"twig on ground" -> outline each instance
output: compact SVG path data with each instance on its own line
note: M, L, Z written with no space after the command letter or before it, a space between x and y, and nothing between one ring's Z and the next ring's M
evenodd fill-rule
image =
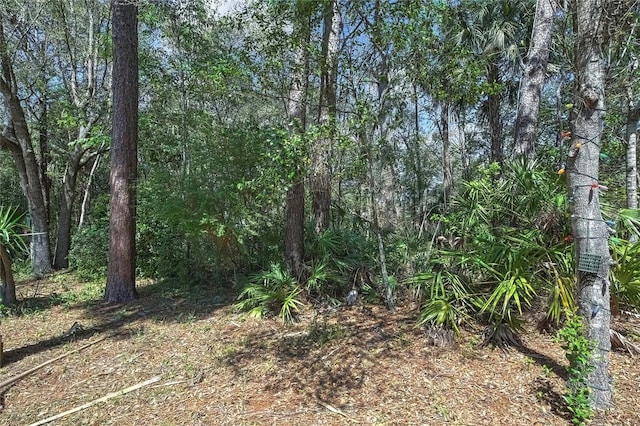
M10 385L23 378L52 363L59 360L64 358L70 355L81 351L87 348L104 340L110 336L106 335L98 339L88 343L76 349L44 362L39 365L19 374L0 383L0 389Z
M355 423L359 423L357 421L351 418L341 410L334 407L329 404L325 403L322 401L318 400L317 402L328 410L336 414L338 414Z
M67 411L31 424L30 426L40 426L74 413L78 412L115 397L121 396L148 385L159 381L161 377L156 375L155 377L127 388L108 394L102 397L79 406Z

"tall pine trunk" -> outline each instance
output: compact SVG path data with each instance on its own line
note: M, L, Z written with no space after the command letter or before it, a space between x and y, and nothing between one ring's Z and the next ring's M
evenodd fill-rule
M588 384L591 389L591 406L599 409L611 406L612 394L609 372L610 332L610 289L608 278L611 260L608 246L609 232L601 214L599 199L600 192L607 189L598 184L601 137L604 126L605 108L605 95L606 43L604 4L603 0L579 0L576 5L577 40L575 53L576 57L575 118L573 125L573 136L567 162L568 192L570 203L577 267L577 301L579 313L584 319L586 336L595 343L591 361L594 368L589 376Z
M113 0L113 47L114 51L112 88L113 94L113 134L111 150L111 171L110 175L111 195L111 213L110 220L108 274L104 300L111 303L127 302L136 298L135 277L136 258L135 245L137 156L138 108L137 4L128 0Z
M287 192L285 210L285 257L289 270L299 282L303 282L307 279L304 265L304 224L305 214L304 195L305 195L303 166L300 166L295 172L292 184ZM302 44L296 48L293 64L293 73L287 106L289 125L289 137L301 137L304 133L306 125L306 101L308 81L308 59L305 45L309 40L308 22L299 26L305 31Z
M312 186L312 208L315 221L315 231L319 234L323 232L329 227L330 221L331 189L331 178L329 161L335 134L337 82L338 49L342 27L342 21L337 0L332 0L326 4L324 14L324 28L322 46L322 53L323 67L321 75L320 103L318 123L321 128L321 135L312 148L313 167Z
M556 0L537 0L535 17L529 49L525 62L520 88L518 107L515 129L514 154L516 158L524 158L528 160L534 160L536 155L535 149L536 133L542 91L546 78L546 72L552 35L554 17L557 6Z

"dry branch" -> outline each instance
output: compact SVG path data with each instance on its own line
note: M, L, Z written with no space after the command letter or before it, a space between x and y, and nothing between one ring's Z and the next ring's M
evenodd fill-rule
M614 329L610 329L610 335L612 347L618 349L623 349L629 352L633 356L640 355L640 348L627 339L621 334Z
M10 385L23 378L48 365L54 362L64 358L70 355L81 351L89 347L106 339L109 336L104 336L100 338L81 347L61 355L57 357L44 362L41 364L17 375L2 382L0 382L0 389Z
M64 412L31 424L30 426L38 426L46 424L66 416L80 411L100 403L116 397L121 396L143 387L153 383L157 382L161 379L160 375L153 378L129 387L106 395L102 397L79 406Z

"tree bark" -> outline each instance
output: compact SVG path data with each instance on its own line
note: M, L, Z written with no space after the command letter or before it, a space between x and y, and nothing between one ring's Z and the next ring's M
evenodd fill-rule
M607 42L603 16L605 4L604 0L579 0L576 5L577 28L576 61L575 120L573 124L573 136L567 164L568 192L570 203L576 257L578 261L577 274L577 301L579 312L585 321L587 337L593 341L595 347L592 358L594 368L589 377L589 385L591 389L591 406L600 409L611 406L612 396L609 372L610 332L610 288L608 280L611 258L608 247L609 230L602 218L599 201L599 192L606 189L599 185L598 176L601 137L604 126L605 106L605 81L606 59L604 55Z
M502 134L501 105L501 100L502 94L497 92L496 88L500 82L500 72L497 60L495 58L489 66L488 77L488 83L494 87L492 91L488 96L487 101L487 115L489 123L489 127L491 146L491 161L499 164L503 164L503 147Z
M105 302L114 303L131 301L137 297L135 285L135 269L136 263L135 238L137 158L138 107L138 63L137 4L128 0L113 0L113 47L114 51L112 88L113 94L113 132L110 161L111 166L110 181L111 189L108 273L105 294Z
M0 245L0 277L2 280L2 303L6 306L14 306L17 302L15 286L15 281L12 270L12 265L11 260L4 246Z
M304 221L305 217L304 194L304 172L302 164L295 172L293 183L287 192L285 211L285 257L289 270L299 282L303 282L307 279L304 264ZM296 49L293 61L293 69L292 82L289 92L289 96L287 105L289 125L289 138L300 137L304 134L306 126L306 102L308 82L308 58L305 46L301 45ZM302 23L300 26L305 33L303 37L303 43L309 43L309 33L308 24Z
M66 167L62 183L62 190L60 195L58 216L57 229L57 235L53 267L57 270L68 268L69 264L68 257L71 245L71 228L73 207L76 196L76 184L78 172L81 167L81 161L82 151L76 150L71 156Z
M517 117L515 127L514 154L515 158L523 158L531 161L535 159L536 154L535 150L536 132L542 91L546 78L546 72L552 35L554 17L557 6L556 0L537 0L536 11L529 50L525 62L520 88Z
M440 127L442 142L442 159L443 181L443 200L446 208L448 206L453 185L450 155L449 119L449 103L445 101L440 103L441 113L441 118Z
M337 0L332 0L325 6L324 19L324 27L322 47L323 55L323 66L321 80L319 117L318 121L321 131L321 135L312 148L313 173L312 180L313 189L312 194L312 207L316 233L320 234L329 228L330 220L331 191L330 156L335 134L337 82L338 49L342 27L342 20Z
M24 110L17 95L17 86L13 69L13 64L9 56L4 35L4 28L0 20L0 64L1 68L0 83L0 93L3 97L9 122L0 135L0 146L12 152L19 174L21 187L27 200L32 229L31 250L31 256L34 275L41 276L51 272L51 260L49 240L49 224L48 215L41 176L40 166L36 157L29 128L26 121Z
M627 141L626 154L626 199L627 209L638 209L638 199L637 186L638 182L637 161L637 140L638 126L640 119L640 107L634 105L633 99L630 95L629 100L629 107L627 115L627 122L626 137Z

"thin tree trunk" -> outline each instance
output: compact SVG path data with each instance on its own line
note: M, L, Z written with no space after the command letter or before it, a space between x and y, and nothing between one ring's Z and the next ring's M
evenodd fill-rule
M91 190L92 181L95 174L101 158L101 153L103 146L101 146L96 155L91 168L85 189L80 209L80 215L78 223L78 229L82 228L85 219L86 213L88 207Z
M531 161L535 159L536 154L535 150L536 132L542 91L546 78L546 69L548 63L554 17L557 6L556 0L537 0L535 17L529 50L526 58L520 88L517 117L515 127L514 154L516 158L523 158Z
M627 122L626 137L627 141L626 158L626 199L627 209L638 209L638 196L637 189L638 183L637 160L637 140L638 126L640 119L640 107L634 107L632 98L630 97L630 102L627 118Z
M587 337L594 342L594 350L591 361L594 367L588 378L591 391L591 407L599 409L610 407L612 403L612 393L609 373L610 331L610 289L608 278L611 260L608 245L609 232L601 216L599 192L604 189L598 181L600 146L605 114L605 78L606 60L603 54L606 50L606 39L604 5L603 0L581 0L576 3L577 30L576 39L576 62L575 119L572 143L567 161L568 193L571 202L572 224L577 261L577 302L580 314L585 320Z
M412 195L412 221L414 229L419 230L423 221L424 207L423 201L424 197L424 183L422 161L422 155L420 147L420 121L419 110L418 89L416 84L413 85L414 105L414 134L412 138L407 138L407 149L410 154L411 164L414 170L416 182L414 191L411 191ZM409 143L413 139L413 146Z
M487 115L489 123L490 138L491 144L491 161L499 164L503 164L503 144L502 135L501 104L502 93L489 93L487 101ZM488 76L488 83L495 86L500 83L500 73L497 59L490 64Z
M113 46L114 50L113 69L113 134L111 150L111 205L108 272L105 294L105 301L112 303L131 301L137 297L135 285L135 268L136 264L135 239L137 159L138 106L137 4L128 0L113 0Z
M448 102L444 101L440 103L441 113L440 128L442 143L442 159L443 181L443 199L445 208L448 206L453 185L452 176L452 171L450 157L449 117L449 106Z
M42 184L43 197L46 209L47 218L50 220L50 206L51 180L48 175L47 172L49 161L49 156L48 117L47 99L45 95L40 103L41 105L41 115L39 119L39 154L40 176Z
M342 27L342 20L337 0L331 0L325 7L323 40L322 44L323 56L323 68L321 78L319 117L318 121L322 133L312 148L313 169L312 183L313 187L312 196L312 207L316 233L320 234L329 228L330 220L331 190L331 178L329 162L333 143L335 136L337 82L338 49Z

